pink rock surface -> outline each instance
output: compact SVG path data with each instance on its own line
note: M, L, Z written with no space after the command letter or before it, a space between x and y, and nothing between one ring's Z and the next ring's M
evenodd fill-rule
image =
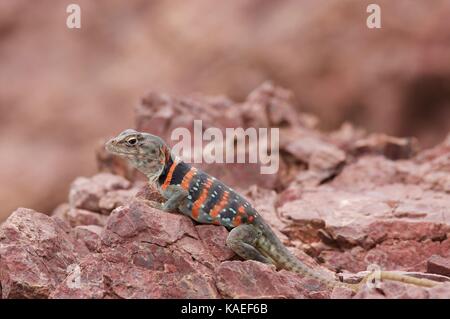
M100 198L104 196L109 191L122 189L126 189L130 187L130 182L124 178L119 176L105 173L100 173L91 178L79 177L72 183L69 195L69 203L72 208L77 208L100 212L101 208L99 204Z
M145 242L133 242L113 249L109 248L104 250L101 254L94 254L80 260L79 285L64 280L49 297L54 298L215 298L219 297L211 275L201 267L187 255L172 249Z
M437 255L433 255L428 259L427 264L427 272L431 273L442 274L440 275L450 276L450 257L444 257Z
M2 289L2 298L47 298L56 286L66 277L68 268L76 262L89 251L83 243L77 240L69 226L61 221L29 209L19 208L0 226L0 281Z
M95 252L99 250L100 249L101 241L101 233L103 229L102 227L95 225L89 225L85 226L78 226L74 227L74 232L76 237L84 242L84 243L89 250Z
M243 262L237 261L229 261L221 264L216 273L217 279L217 286L223 297L230 298L291 298L302 299L310 297L311 294L319 298L324 298L327 294L325 290L321 291L319 282L314 282L303 279L297 275L286 271L276 272L274 268L275 267L252 261L247 261Z
M353 298L358 299L448 299L450 295L450 283L446 283L432 288L427 288L403 285L395 282L390 282L388 283L384 283L380 288L376 289L372 289L366 288L358 292Z
M236 255L231 249L226 246L226 239L228 235L228 232L225 227L221 227L210 225L197 225L195 227L199 237L205 247L217 260L222 261L230 259Z
M66 218L69 223L72 227L83 225L93 225L104 226L106 222L107 218L106 216L87 210L83 209L69 208L66 214Z
M104 245L111 246L128 241L143 241L156 244L162 246L166 246L175 242L185 236L189 236L193 238L199 238L192 222L188 217L178 214L170 214L150 207L140 201L136 201L127 206L120 207L113 211L109 218L102 235L102 241Z

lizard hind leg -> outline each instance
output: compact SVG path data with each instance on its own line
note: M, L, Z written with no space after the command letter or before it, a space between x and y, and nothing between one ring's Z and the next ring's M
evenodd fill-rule
M256 243L261 234L254 226L248 224L244 224L232 229L229 234L226 242L228 247L234 251L238 255L246 260L253 260L258 261L263 263L274 264L271 258L264 256L260 251L255 248Z

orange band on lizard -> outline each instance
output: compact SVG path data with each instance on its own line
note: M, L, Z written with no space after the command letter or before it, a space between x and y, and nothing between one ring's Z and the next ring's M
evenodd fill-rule
M192 217L195 219L197 219L199 215L199 212L201 207L207 199L208 197L208 191L212 184L212 180L208 178L202 190L202 192L199 197L194 203L192 209Z
M172 178L173 173L175 169L178 164L178 162L174 161L171 166L164 182L162 186L162 189L165 190L170 183L170 182Z
M190 189L189 188L190 182L195 175L197 170L193 167L190 168L190 169L183 178L181 185L182 188L186 190Z
M235 216L232 223L233 223L233 226L239 226L241 224L242 220L240 215L236 215L238 216Z
M219 212L228 204L228 199L229 195L228 191L224 191L223 195L219 203L216 204L213 208L210 213L210 216L214 218L218 216Z

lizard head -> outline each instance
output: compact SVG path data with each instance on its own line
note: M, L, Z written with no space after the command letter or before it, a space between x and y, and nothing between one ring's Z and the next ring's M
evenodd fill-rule
M111 153L126 158L133 166L153 180L159 177L164 168L166 162L171 155L169 150L164 141L159 137L148 133L136 131L132 129L127 129L108 141L105 145L105 148Z

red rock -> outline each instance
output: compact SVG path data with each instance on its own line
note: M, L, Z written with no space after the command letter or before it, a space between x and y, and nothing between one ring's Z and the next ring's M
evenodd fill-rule
M306 133L301 131L295 134L290 133L289 142L285 145L284 150L294 156L298 160L308 165L308 170L299 172L295 180L300 184L306 186L316 186L328 179L339 173L346 160L346 155L344 152L334 145L325 141L319 134L312 132L308 132Z
M445 258L441 256L437 255L433 255L428 259L427 264L427 272L432 273L444 275L450 277L450 259L449 257Z
M65 281L52 292L50 298L219 298L218 294L211 276L205 268L201 268L198 264L178 251L148 243L131 243L118 247L104 250L102 254L96 254L88 256L80 262L78 286Z
M297 299L309 298L311 292L317 298L324 297L318 291L317 287L321 287L315 282L308 282L297 275L293 273L285 271L277 272L272 266L252 261L227 261L222 263L216 271L216 281L217 287L222 296L226 298L299 298ZM307 290L311 288L312 291Z
M126 189L130 187L130 182L124 178L119 176L106 173L101 173L90 178L80 177L73 182L69 193L69 203L72 208L78 208L97 212L101 211L99 204L100 199L109 191L113 190Z
M417 162L422 164L428 162L432 161L437 159L444 158L450 153L450 132L445 139L440 143L434 147L427 149L423 151L418 154L417 155L415 159Z
M70 227L59 219L55 219L29 209L19 208L0 226L0 281L2 289L2 298L46 298L51 292L66 276L68 267L76 263L79 258L87 254L88 250L82 243L78 242L71 232Z
M213 255L208 246L204 245L202 241L194 238L185 236L175 242L171 247L179 249L180 251L184 251L188 254L188 258L192 258L210 269L214 269L218 266L219 262L217 258Z
M330 185L340 189L359 190L365 190L373 188L375 186L398 183L400 174L398 170L397 163L381 156L364 156L359 158L358 158L356 162L349 165L330 183Z
M344 122L338 129L332 132L325 137L328 141L343 150L347 153L353 148L355 143L360 140L366 137L366 133L364 129L355 126L348 122Z
M93 225L104 226L106 223L107 217L98 213L82 209L69 208L66 214L66 219L72 227L83 225Z
M129 241L141 241L155 244L165 246L173 243L185 236L189 236L193 238L199 238L191 220L186 216L179 214L163 212L150 207L144 203L136 200L129 205L120 207L114 210L111 214L108 220L102 235L102 243L106 246L110 246Z
M103 229L102 227L95 225L88 225L86 226L76 226L74 229L75 237L82 241L83 241L87 248L91 251L98 251L100 248L101 240L100 236Z
M416 138L399 138L382 134L373 134L364 139L361 139L355 142L351 151L355 155L359 156L363 154L373 154L382 155L393 160L410 158L416 154L418 150L418 143Z
M220 261L224 261L232 258L235 254L231 249L226 246L226 239L229 233L226 228L221 226L207 225L197 225L195 227L199 237L206 249L216 258Z
M376 289L366 287L355 294L354 299L448 299L450 296L450 283L440 284L431 288L419 287L411 285L406 285L395 282L382 282L380 288Z
M429 299L450 299L450 283L444 283L439 285L438 285L428 290L429 295Z
M275 85L271 82L265 82L253 90L248 96L246 101L241 106L241 112L243 121L247 127L272 127L295 126L300 124L298 112L295 109L292 104L292 92Z
M111 213L111 211L118 207L126 204L136 197L139 190L138 188L133 188L124 190L123 189L110 191L100 198L98 205L101 213L106 215Z
M165 202L165 198L160 194L156 188L156 187L149 185L146 181L143 185L137 186L135 186L139 189L136 195L137 198L141 198L145 200L158 202L162 203Z
M354 247L343 252L332 250L322 250L319 257L322 259L334 269L344 269L351 272L357 272L366 270L371 265L377 265L383 270L394 270L417 271L423 272L426 271L426 261L434 254L442 254L448 251L448 244L443 244L429 240L422 243L412 240L386 240L370 249L365 249L359 246Z
M353 295L353 292L349 289L338 287L336 287L332 292L330 296L330 299L351 299Z
M55 208L51 214L51 216L60 218L61 220L66 221L67 221L67 213L70 209L70 205L67 203L62 203Z

